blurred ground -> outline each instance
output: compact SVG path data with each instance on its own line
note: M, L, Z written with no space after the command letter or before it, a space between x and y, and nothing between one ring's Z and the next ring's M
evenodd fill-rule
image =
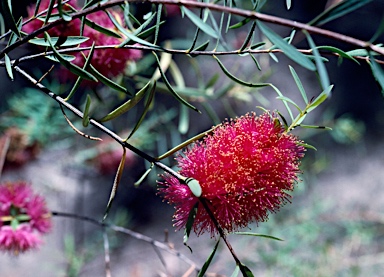
M381 141L374 140L374 142L362 142L354 146L335 145L323 150L327 157L327 168L315 178L310 177L306 183L298 186L298 196L293 198L293 203L283 207L282 211L289 223L291 213L312 209L313 204L332 203L332 210L326 212L329 222L321 225L319 234L326 233L335 220L343 220L362 215L373 217L376 221L384 217L384 149ZM104 256L101 232L96 226L73 219L54 217L54 231L45 238L45 243L40 250L14 257L2 254L0 258L1 276L8 277L31 276L105 276ZM7 172L2 176L2 180L22 179L30 181L38 191L47 198L49 206L52 210L69 212L82 214L100 219L107 200L111 182L110 178L90 178L75 171L68 170L69 157L64 153L56 152L44 152L37 160L28 164L20 170ZM165 276L165 270L152 246L147 243L109 231L111 247L111 268L112 276ZM135 230L163 242L165 235L164 230L169 229L169 240L179 250L201 267L211 250L214 242L207 235L196 239L193 235L189 243L193 250L192 254L182 244L182 232L175 233L171 225L172 208L154 197L156 203L150 205L147 199L141 199L145 206L150 206L152 215L147 223L133 226ZM267 264L260 257L261 246L246 243L240 238L231 236L230 240L242 259L257 262L249 267L258 273L273 272L273 276L306 276L299 273L293 275L291 270L274 272L273 268L279 268L278 264ZM381 241L372 241L362 260L357 259L360 252L346 253L338 249L340 241L348 240L341 232L339 242L334 242L334 250L345 256L339 257L341 263L366 263L356 276L365 276L366 269L374 265L376 270L384 269L384 259L379 254L384 248ZM221 250L209 271L230 276L235 265L222 245ZM189 266L172 255L163 254L170 276L182 276ZM271 234L285 239L288 243L290 239L289 231L290 225L284 222L280 225L283 230L272 230ZM319 268L314 270L313 276L345 276L338 269L332 272ZM271 215L271 222L264 223L251 231L258 232L270 224L275 224L276 215ZM78 253L71 253L68 243L70 237L74 238ZM90 259L78 264L82 269L72 275L70 271L81 258ZM313 214L308 220L324 220L324 215ZM312 234L304 234L302 236L303 241ZM318 259L323 259L324 253L318 253ZM274 254L278 258L280 244ZM376 231L382 236L383 228ZM297 248L301 247L301 241L297 241ZM327 242L330 248L333 242ZM300 186L306 186L304 191ZM67 242L65 251L65 238ZM133 184L121 184L127 186Z

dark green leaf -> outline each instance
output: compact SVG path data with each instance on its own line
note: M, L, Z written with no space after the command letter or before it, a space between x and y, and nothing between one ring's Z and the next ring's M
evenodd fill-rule
M180 107L179 119L178 130L180 133L181 134L186 134L189 128L189 111L187 107L186 106L181 104Z
M193 208L191 210L189 214L185 229L184 231L183 244L189 248L192 253L192 249L187 245L187 242L188 240L193 227L195 218L196 216L199 203L198 201Z
M61 64L73 73L85 79L95 81L97 82L97 79L92 75L88 72L84 70L76 65L71 63L64 58L54 47L49 35L47 34L49 33L45 32L45 36L50 45L51 46L56 58L59 60L60 64Z
M332 129L332 128L324 126L308 125L306 125L300 124L295 126L304 128L317 129L322 129L331 131Z
M220 241L220 239L219 238L213 249L210 255L199 272L198 275L198 277L204 277L205 274L210 264L211 263L216 252Z
M76 58L75 56L66 54L62 54L62 58L65 60L70 62L71 61L75 60ZM55 62L61 62L55 57L57 56L51 55L46 55L45 58L47 58Z
M47 13L46 11L46 16L44 21L44 25L45 25L49 22L48 21L50 18L54 5L56 1L54 0L49 0L50 2L48 6Z
M280 241L284 241L282 239L272 236L263 234L248 232L235 232L234 234L238 235L242 235L253 236L266 238Z
M259 63L256 58L255 58L253 54L250 55L254 62L258 70L261 71L261 67Z
M241 264L239 265L241 272L243 272L245 274L244 277L254 277L253 273L251 271L248 267L243 264Z
M229 29L234 29L239 28L245 25L251 21L251 19L249 18L245 18L245 19L237 23L230 26L229 25Z
M137 187L141 184L151 171L153 168L154 164L152 162L150 168L146 170L146 171L139 180L134 183L134 186Z
M254 21L248 34L242 45L238 51L238 52L242 52L248 45L248 44L252 37L255 29L256 27L256 21Z
M197 27L210 36L217 39L218 37L218 35L214 29L203 21L203 20L191 11L185 7L181 5L181 9L185 14Z
M307 24L312 25L322 25L328 22L345 15L346 14L351 12L367 4L373 0L344 0L330 7L323 12Z
M35 6L34 17L37 17L35 16L39 13L39 9L41 1L41 0L37 0Z
M307 31L304 32L307 38L308 43L311 48L314 55L318 73L319 75L322 88L323 89L324 89L330 86L330 83L327 71L324 64L322 60L319 52L312 38L309 34Z
M7 45L7 46L11 45L17 41L18 37L17 33L11 32ZM19 31L20 32L22 28L23 19L21 16L16 24ZM5 31L1 32L4 33L4 32Z
M11 1L6 0L2 0L1 2L2 10L5 21L9 26L11 30L12 31L19 37L21 37L19 30L12 14Z
M267 38L276 46L284 52L284 54L295 62L299 64L303 67L307 69L312 71L316 70L316 68L314 64L304 55L298 51L295 47L288 43L268 27L259 21L257 21L257 24L260 29Z
M139 119L136 123L134 127L128 137L127 140L129 140L131 136L135 133L141 124L144 119L146 114L150 108L150 106L154 98L154 97L156 90L156 82L155 80L151 86L152 86L147 99L145 105L144 109Z
M300 113L302 113L302 111L298 105L291 99L287 97L283 96L279 96L275 98L283 101L286 102L293 104Z
M193 57L197 56L197 55L192 53L195 51L205 51L208 46L210 42L208 39L207 41L202 44L199 46L198 46L191 51L191 53L188 53Z
M161 67L160 61L156 53L154 52L152 52L155 57L158 64L158 69L163 80L165 84L169 90L177 100L185 105L190 108L200 113L200 111L192 105L190 104L178 95L178 94L173 88L170 84L163 71Z
M9 57L7 54L4 54L5 59L5 63L6 69L8 75L13 82L14 79L13 72L10 58Z
M89 110L91 102L91 98L89 94L87 96L86 103L83 115L82 123L84 127L87 127L90 121L89 118Z
M373 55L370 54L370 65L373 75L380 86L382 91L383 96L384 94L384 72L380 65L376 62L373 56Z
M72 17L66 13L67 12L62 9L62 0L57 0L58 4L57 2L57 9L61 18L63 18L63 20L67 21L71 21Z
M93 5L98 3L102 1L103 0L89 0L91 1L87 1L87 2L82 9L84 10L85 9L92 6Z
M153 84L152 81L149 81L134 97L130 99L101 119L99 121L103 122L111 120L123 114L128 111L132 108L141 100L148 90L152 89Z
M108 78L102 74L98 71L91 65L90 65L88 69L92 75L96 77L100 82L117 91L125 93L129 93L127 89L124 87L118 84L112 80Z
M288 102L283 101L284 104L289 114L291 119L293 120L294 118L291 110L288 104L286 103ZM273 88L280 97L284 97L284 96L279 89L272 84L269 84L269 86Z
M215 58L223 72L232 80L242 85L250 87L264 87L270 85L266 83L252 83L246 82L238 78L233 75L228 71L220 60L214 55L213 54L213 58Z
M107 35L113 37L117 38L121 38L121 36L116 32L110 29L104 27L84 17L84 23L91 28L99 32Z
M316 151L318 150L313 146L309 144L305 143L298 143L299 146L302 146L309 149L312 149Z
M81 36L67 36L69 37L64 37L65 39L65 41L59 45L62 47L75 46L80 44L88 40L89 38ZM44 38L34 38L27 41L30 43L41 46L48 47L50 46L50 43ZM51 37L51 43L56 46L57 46L59 40L63 39L63 37Z

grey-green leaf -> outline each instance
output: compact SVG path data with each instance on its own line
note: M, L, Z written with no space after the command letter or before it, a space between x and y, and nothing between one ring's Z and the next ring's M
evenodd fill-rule
M235 232L234 234L238 235L242 235L253 236L266 238L274 240L282 241L284 240L270 235L267 235L263 234L248 232Z
M81 36L67 36L69 37L65 37L65 41L59 45L62 47L65 47L74 46L78 45L88 40L89 38ZM30 39L28 42L39 46L48 47L50 46L50 43L44 38L32 38L34 39ZM60 38L60 40L64 37L51 37L51 43L55 46L58 42Z
M200 197L202 193L202 189L199 183L196 179L191 178L187 178L185 182L190 189L194 196L199 197Z
M382 91L383 96L384 94L384 72L380 65L375 61L374 57L370 54L370 65L373 75L380 86Z
M13 72L10 58L9 57L7 54L4 54L5 59L5 63L6 69L8 75L13 82L14 79Z
M217 39L219 37L215 30L210 26L207 24L199 17L187 8L183 6L181 6L181 9L185 14L197 27L210 36Z
M260 29L267 38L277 47L282 50L287 57L291 59L295 62L299 64L303 67L307 69L312 71L316 70L316 68L314 64L303 54L298 51L295 47L290 44L278 35L268 27L259 21L257 21L257 24Z

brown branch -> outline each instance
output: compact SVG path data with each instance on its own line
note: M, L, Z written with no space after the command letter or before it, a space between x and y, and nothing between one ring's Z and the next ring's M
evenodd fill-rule
M202 2L187 0L111 0L103 4L94 6L71 14L73 19L80 18L89 14L128 2L135 3L152 3L157 4L180 5L198 8L207 8L211 10L228 13L252 19L256 19L262 21L293 28L300 30L305 30L311 33L320 35L360 47L365 48L378 53L384 56L384 49L369 42L361 40L339 33L295 21L253 11L236 8L228 7L220 5ZM17 41L13 44L6 47L0 52L0 59L2 59L6 53L8 53L12 50L25 43L29 40L43 33L48 30L65 22L63 19L59 19L46 25Z

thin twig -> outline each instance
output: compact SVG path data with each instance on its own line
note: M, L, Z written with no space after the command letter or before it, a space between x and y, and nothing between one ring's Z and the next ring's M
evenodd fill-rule
M126 2L137 3L146 3L144 2L159 4L180 5L198 8L206 8L212 10L241 16L246 18L255 19L262 21L293 28L300 30L305 30L311 33L320 35L350 44L371 50L384 56L384 49L369 42L358 39L339 33L295 21L261 13L253 11L203 2L184 0L112 0L106 2L103 4L99 4L71 14L72 19L80 18L86 15L118 5L123 4ZM0 60L6 54L29 41L31 39L58 25L65 23L64 19L61 18L38 29L17 41L13 44L6 47L0 52Z
M107 233L104 227L103 234L104 246L104 250L105 256L104 254L105 259L105 263L106 277L110 277L112 276L111 273L110 260L109 245L109 241Z
M138 240L144 241L175 256L179 258L186 263L190 265L195 267L196 272L200 271L200 267L199 269L194 262L184 255L178 251L172 248L167 244L156 240L148 236L142 234L120 226L118 226L104 222L99 221L93 218L81 215L61 212L55 211L51 211L52 216L58 216L71 218L88 222L99 226L104 228L108 228L116 232L125 234L130 236Z

